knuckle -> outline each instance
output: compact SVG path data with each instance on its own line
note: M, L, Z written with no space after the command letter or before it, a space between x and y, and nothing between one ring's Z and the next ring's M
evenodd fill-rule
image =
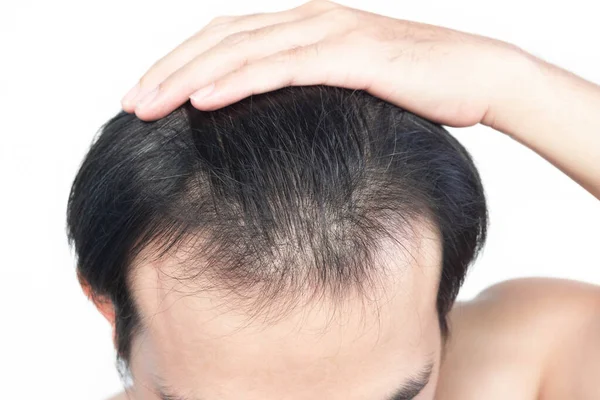
M287 54L290 57L296 57L300 56L303 52L304 51L304 47L297 45L295 45L288 49Z
M225 37L221 40L221 45L226 46L234 46L239 44L245 42L249 41L252 37L253 33L249 31L241 31L229 35Z
M345 7L339 7L333 9L329 11L330 15L339 20L345 22L353 22L357 21L359 17L359 13L357 10Z
M322 11L326 11L331 9L340 7L340 5L331 1L325 0L311 0L299 6L299 9L305 10L311 13Z
M157 85L157 90L162 93L171 93L175 86L173 80L171 79L166 79L165 81L161 82Z
M239 61L237 66L237 70L241 70L249 66L250 64L250 59L246 57L245 57Z
M333 23L340 26L345 27L346 30L351 30L356 29L364 25L361 21L361 14L359 10L357 10L345 7L337 7L324 11L319 17L326 20L329 23Z
M288 63L296 61L300 59L305 55L306 51L306 47L296 45L281 53L279 59L279 61L286 63Z
M370 26L366 26L353 32L355 36L354 40L361 40L369 42L382 43L387 43L396 41L402 38L401 33L394 29L381 25L374 25Z
M222 16L218 16L214 18L210 21L208 25L211 26L218 25L224 23L229 22L235 18L232 16L224 15Z
M152 84L149 74L145 74L140 78L138 83L141 88L146 88L151 86Z
M312 7L326 7L326 6L330 7L338 4L328 0L311 0L304 4L307 5L308 5Z
M286 64L290 62L292 60L294 51L296 49L292 48L287 50L279 52L269 57L269 61L279 64Z

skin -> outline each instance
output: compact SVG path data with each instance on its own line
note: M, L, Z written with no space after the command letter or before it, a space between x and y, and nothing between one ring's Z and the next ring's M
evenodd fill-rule
M367 294L350 292L341 304L320 298L297 306L290 311L282 312L282 304L275 301L270 310L277 318L265 319L253 311L244 311L230 294L213 290L207 291L189 282L175 279L185 248L161 260L136 264L132 290L144 320L145 331L137 337L133 347L132 368L135 387L130 393L131 399L160 400L155 391L157 375L180 396L193 399L248 400L325 398L335 400L388 399L411 375L416 375L433 360L431 381L415 400L433 399L441 356L441 338L436 310L437 283L441 264L441 243L436 232L424 228L418 234L420 243L413 242L409 258L400 248L388 245L378 265L386 264L388 273Z
M215 292L202 296L185 295L187 288L159 273L173 267L176 254L157 263L140 264L133 281L135 298L148 328L135 339L132 363L135 384L128 397L138 400L158 399L150 390L152 374L159 374L177 393L209 399L383 399L407 378L414 376L430 357L434 360L430 381L416 400L521 399L525 400L600 399L600 296L599 287L572 281L537 278L509 281L490 287L472 301L455 305L450 315L451 339L442 347L433 307L439 266L439 241L425 223L422 228L428 239L413 245L417 256L409 261L389 249L389 275L369 303L351 295L340 309L326 301L301 307L276 323L263 323L228 305L226 295ZM465 127L480 123L496 129L537 152L600 200L600 87L505 42L435 26L390 18L324 1L312 1L296 8L277 13L219 17L154 64L122 101L123 109L147 121L161 118L190 98L198 109L214 110L251 95L291 85L323 84L360 89L446 126ZM95 299L99 310L114 325L114 313L109 302Z

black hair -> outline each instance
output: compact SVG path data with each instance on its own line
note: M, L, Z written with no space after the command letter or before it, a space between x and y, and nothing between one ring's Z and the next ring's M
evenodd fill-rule
M77 271L81 280L90 286L94 295L111 301L116 312L117 357L128 362L132 337L140 326L140 316L133 301L129 279L135 257L152 244L159 244L161 256L188 237L203 237L193 243L194 255L210 266L210 279L237 291L259 285L264 300L272 301L277 293L293 293L307 283L339 296L347 287L361 285L377 267L373 257L378 241L391 231L401 232L419 217L425 217L438 229L443 254L437 301L440 328L444 337L448 335L447 314L453 305L468 268L486 240L487 210L482 183L469 153L445 128L361 90L316 85L284 88L252 96L215 111L199 111L188 102L160 120L148 122L122 111L105 123L88 152L73 183L67 210L68 236L78 258ZM200 263L191 263L181 271L191 278Z

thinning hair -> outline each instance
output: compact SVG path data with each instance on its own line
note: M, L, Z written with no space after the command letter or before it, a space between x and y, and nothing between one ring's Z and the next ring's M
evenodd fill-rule
M212 112L197 110L188 102L158 121L146 122L123 110L106 122L93 142L72 185L67 212L68 237L76 252L78 276L90 286L94 295L110 300L116 310L117 356L128 362L132 337L140 326L140 317L132 297L130 277L137 257L152 246L159 257L185 242L190 262L181 264L180 276L192 279L202 276L203 281L241 293L254 289L264 303L273 302L282 292L288 295L308 290L338 298L351 288L361 288L380 268L376 254L383 240L390 237L400 244L411 239L411 223L424 218L437 228L443 251L437 305L442 335L448 335L447 316L470 265L486 238L487 209L480 177L467 150L442 127L363 91L321 85L285 88L251 97Z

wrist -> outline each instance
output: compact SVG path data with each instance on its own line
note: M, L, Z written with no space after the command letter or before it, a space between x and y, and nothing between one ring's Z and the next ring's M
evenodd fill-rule
M503 76L497 79L499 83L491 97L488 110L481 123L518 140L523 131L519 128L524 121L543 111L547 106L548 97L544 93L547 89L547 79L549 64L518 47L514 45L509 45L506 51L497 58L502 67L498 69Z
M600 86L599 86L555 65L525 54L520 68L524 68L515 77L514 83L507 84L507 90L499 92L495 103L490 106L483 123L506 134L537 153L573 179L595 196L600 199L600 162L600 105Z

